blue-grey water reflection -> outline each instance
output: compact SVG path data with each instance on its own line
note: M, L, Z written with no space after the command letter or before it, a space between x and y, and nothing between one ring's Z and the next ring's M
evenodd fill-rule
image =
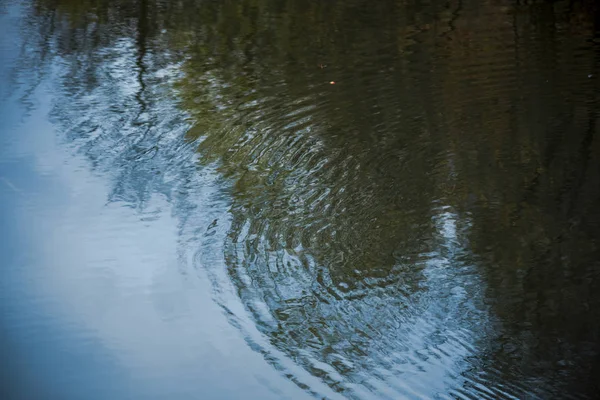
M120 399L351 398L355 399L592 398L599 392L594 377L600 374L599 249L600 151L597 140L600 66L598 6L589 0L524 4L510 1L408 2L265 0L163 2L146 0L104 1L38 0L1 3L0 216L2 276L1 284L2 394L9 399Z

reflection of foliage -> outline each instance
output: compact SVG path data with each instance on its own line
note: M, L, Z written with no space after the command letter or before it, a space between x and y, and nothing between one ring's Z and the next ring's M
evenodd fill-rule
M600 199L597 182L600 165L595 137L599 116L592 110L598 105L598 81L588 78L598 74L597 49L580 47L595 29L588 20L572 26L568 18L582 18L580 13L569 14L564 9L538 5L530 8L535 12L519 15L514 24L518 41L510 33L511 46L505 63L498 62L496 71L479 59L464 77L458 69L451 90L461 100L447 103L444 113L452 115L454 120L449 128L454 135L464 135L467 130L474 131L469 140L462 140L455 163L460 187L456 191L466 202L465 212L469 212L474 222L470 237L472 250L486 258L486 277L495 312L503 320L507 330L499 342L503 344L497 353L497 360L508 360L507 365L518 360L525 373L538 373L554 367L559 376L570 373L575 365L588 372L598 355L598 295L600 250L597 246L599 213L595 205ZM506 42L488 41L482 36L470 43L473 48L480 42L505 46ZM476 86L468 85L468 79L482 79ZM497 30L492 36L497 39L503 31ZM478 73L485 73L486 79L479 78ZM485 64L486 72L476 67ZM491 79L497 76L501 85ZM531 39L541 37L544 41Z
M499 9L486 18L456 18L446 47L415 46L437 40L436 24L444 20L423 21L413 29L409 46L397 46L401 52L394 51L390 38L403 37L403 24L374 26L367 18L349 18L344 12L294 13L259 14L254 17L230 15L224 6L224 20L232 25L255 27L249 32L229 32L218 24L208 25L229 39L210 51L216 71L226 71L219 84L233 82L220 95L232 102L217 109L231 125L219 130L227 134L206 137L205 154L218 155L227 174L242 166L265 162L239 177L242 196L239 226L249 230L250 235L270 238L263 250L292 249L299 245L327 264L334 282L360 286L365 277L352 275L356 267L370 275L388 277L395 260L385 258L385 254L412 254L427 251L429 200L439 197L470 214L475 226L471 233L472 250L486 258L490 298L497 299L494 309L506 324L506 344L496 353L499 359L521 359L521 365L533 368L523 373L535 375L548 370L548 363L559 363L558 372L571 370L568 363L581 363L587 371L598 342L595 287L598 283L597 222L600 218L592 204L598 203L597 175L599 161L591 150L597 117L590 109L598 102L596 81L587 81L589 74L598 74L592 47L582 54L572 53L594 29L587 21L576 26L569 41L555 41L553 50L543 49L533 37L551 38L561 34L544 22L555 18L562 27L583 14L553 14L549 6L533 6L517 19ZM289 133L254 124L255 136L247 141L248 127L234 125L240 121L270 121L271 115L285 116L285 107L298 98L313 106L303 127L311 139L305 148L294 141L302 129ZM305 154L324 160L320 170L292 163L291 170L276 149L289 147L294 142L292 155ZM289 99L280 97L241 114L237 110L246 104L269 97L274 81L280 85L277 95L290 91ZM295 199L314 199L332 202L303 213ZM190 61L188 76L199 76L206 64ZM253 242L242 251L252 260L252 252L261 253ZM310 18L314 15L326 15L327 28ZM322 85L331 78L340 81L334 91ZM321 77L311 63L329 65ZM285 169L301 173L301 178L281 173ZM403 14L388 8L384 15L393 16ZM334 173L323 172L325 165L334 165ZM407 93L429 94L413 100ZM241 271L253 270L252 264L243 264ZM572 57L581 59L573 72ZM419 104L419 99L431 99L433 104ZM539 370L534 360L544 354ZM274 276L276 287L287 287ZM377 9L375 21L385 21ZM538 349L528 335L537 336ZM566 343L557 348L554 337ZM258 285L267 285L254 273ZM276 22L261 20L263 14ZM214 93L200 98L215 99ZM430 76L421 69L436 71ZM319 198L318 189L328 193Z
M454 327L465 324L473 333L485 314L480 310L469 316L463 304L448 294L448 287L461 284L476 304L481 281L453 276L442 284L423 271L440 257L455 266L475 264L505 331L489 348L494 357L486 368L518 368L501 372L507 380L573 371L569 363L578 363L585 372L598 348L598 220L598 116L597 51L592 41L591 3L574 2L569 10L564 3L502 7L491 1L422 6L412 1L308 1L252 0L215 2L189 1L165 4L147 1L39 1L38 12L44 18L49 10L59 10L49 23L58 39L55 49L69 67L64 96L79 96L100 86L104 104L119 98L125 113L80 102L73 110L97 114L86 121L87 132L101 131L107 142L131 156L158 169L177 153L161 149L161 130L174 129L179 113L161 124L154 114L168 95L157 70L181 59L183 76L172 86L193 127L186 132L189 140L201 139L198 150L204 163L214 163L233 183L232 226L225 248L230 273L245 303L271 341L341 392L348 389L339 382L355 380L370 358L384 365L376 337L395 337L390 353L410 339L395 326L414 324L418 313L456 318ZM106 65L128 51L136 53L127 67L135 70L134 93L115 96ZM142 181L157 181L154 171L142 170L119 181L117 197L131 197ZM440 234L440 219L455 220L460 235L451 239ZM423 333L427 348L444 322L440 316ZM326 374L309 366L306 360L325 361L335 372ZM89 140L89 152L99 159L104 148ZM351 368L343 356L363 366ZM366 338L376 341L369 352ZM446 204L457 214L446 213Z

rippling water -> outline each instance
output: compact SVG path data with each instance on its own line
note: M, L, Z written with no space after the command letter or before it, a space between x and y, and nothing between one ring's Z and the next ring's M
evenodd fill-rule
M264 0L163 2L158 0L96 1L41 0L0 4L3 35L0 177L4 275L2 286L2 349L15 364L2 375L8 398L336 398L369 399L594 398L600 391L600 296L600 146L598 139L600 95L600 9L593 1L518 2L506 1L340 1Z

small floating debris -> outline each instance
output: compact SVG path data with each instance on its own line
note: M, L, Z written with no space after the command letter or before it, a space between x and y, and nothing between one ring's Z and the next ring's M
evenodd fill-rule
M333 81L328 82L331 84L329 85L335 85L335 83L337 82Z

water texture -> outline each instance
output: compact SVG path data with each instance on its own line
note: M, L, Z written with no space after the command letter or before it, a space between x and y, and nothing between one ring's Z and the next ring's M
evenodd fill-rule
M393 399L594 399L600 392L600 144L600 7L594 1L432 1L184 0L176 2L149 0L105 1L37 0L29 2L0 1L1 47L0 197L2 280L1 351L8 364L2 368L2 389L8 399L153 398L161 399L306 398Z

